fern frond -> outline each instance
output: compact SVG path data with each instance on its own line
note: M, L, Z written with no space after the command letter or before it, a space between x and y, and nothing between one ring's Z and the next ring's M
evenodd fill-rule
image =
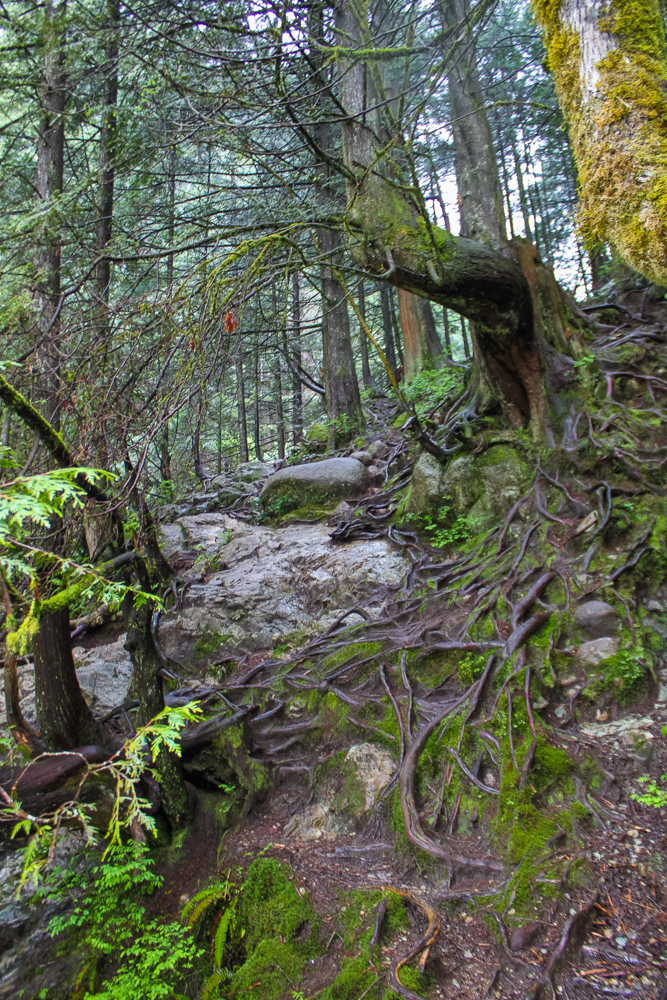
M213 951L214 965L219 968L222 962L222 956L227 935L232 933L235 925L235 905L226 909L222 914L215 933Z
M212 903L221 902L225 901L228 897L228 886L216 885L207 887L199 892L186 904L181 913L181 921L188 919L188 926L191 927Z
M214 992L223 982L232 978L232 971L226 968L216 970L213 974L207 981L202 990L202 1000L212 1000Z

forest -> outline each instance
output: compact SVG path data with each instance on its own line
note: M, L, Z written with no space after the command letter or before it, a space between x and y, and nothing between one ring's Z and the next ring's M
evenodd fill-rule
M5 692L0 714L0 1000L318 1000L591 999L605 995L667 1000L667 11L660 0L254 0L0 0L0 647Z

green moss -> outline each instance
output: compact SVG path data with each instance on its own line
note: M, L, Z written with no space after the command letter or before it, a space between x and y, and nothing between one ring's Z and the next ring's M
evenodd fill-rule
M291 877L290 869L273 858L260 857L253 862L249 868L238 912L238 923L245 933L242 939L247 955L245 962L235 972L229 986L230 996L246 996L249 989L263 1000L272 1000L299 988L306 959L317 952L317 934L319 926L307 896L299 893Z
M202 658L219 649L221 645L229 640L230 636L219 633L215 631L210 632L206 631L197 641L194 648L196 658Z

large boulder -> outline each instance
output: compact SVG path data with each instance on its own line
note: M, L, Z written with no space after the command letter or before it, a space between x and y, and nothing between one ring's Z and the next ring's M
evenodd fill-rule
M347 497L361 494L368 488L370 476L366 468L359 460L352 458L334 458L281 469L267 479L260 495L261 502L265 509L283 512L303 506L310 503L327 503Z

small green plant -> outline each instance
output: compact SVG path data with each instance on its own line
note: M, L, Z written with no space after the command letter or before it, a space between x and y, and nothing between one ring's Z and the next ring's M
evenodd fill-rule
M438 508L435 518L428 514L408 514L404 520L415 523L420 529L428 534L430 543L433 548L441 549L459 542L465 541L471 537L472 533L470 523L464 516L458 516L451 525L447 526L446 524L453 506L446 501L451 501L451 497L443 496L444 503Z
M174 986L192 973L201 954L190 931L177 922L155 918L147 920L141 897L151 894L161 887L163 879L152 871L154 862L145 846L131 843L112 847L98 863L85 867L83 871L68 870L55 872L40 895L50 900L70 899L74 905L64 913L53 917L48 928L52 938L66 931L82 935L86 961L80 980L87 975L89 1000L160 1000L177 996ZM96 989L97 981L103 977L100 991Z
M645 792L641 794L632 793L631 798L640 803L655 808L661 808L667 805L667 787L659 787L656 781L646 776L642 776L637 780L646 786ZM667 773L661 776L660 781L667 782Z
M630 798L644 805L659 809L667 806L667 787L659 787L655 779L652 779L647 776L641 776L638 781L646 786L646 790L641 794L632 793ZM662 782L667 782L667 773L662 775L659 780ZM667 737L667 725L662 730L662 735Z
M54 847L64 822L78 822L85 834L88 844L96 844L97 834L91 823L90 813L96 808L81 801L81 793L90 776L105 776L115 789L115 797L106 834L107 846L103 859L122 843L122 837L133 824L137 823L152 834L156 834L155 820L150 814L150 803L137 794L137 785L142 775L163 749L180 756L180 730L189 722L201 720L202 714L198 704L191 702L184 706L166 708L142 728L106 761L89 765L80 779L71 799L51 813L35 816L22 809L21 804L0 789L0 820L14 822L11 838L20 833L29 837L23 853L23 867L16 891L17 898L29 877L37 886L40 876L52 857Z
M215 919L211 935L211 948L213 959L213 972L204 986L202 993L202 1000L208 1000L221 983L232 976L232 971L223 966L222 962L225 945L228 939L232 937L236 929L239 894L243 886L238 886L230 880L231 869L228 869L225 879L203 889L188 902L181 913L181 920L191 929L212 907L221 908ZM239 939L245 935L245 928L239 928Z
M403 389L403 393L407 401L413 404L418 417L422 418L442 401L460 391L463 384L463 373L461 369L454 369L448 367L439 369L423 368ZM404 422L406 418L403 413L399 419Z

